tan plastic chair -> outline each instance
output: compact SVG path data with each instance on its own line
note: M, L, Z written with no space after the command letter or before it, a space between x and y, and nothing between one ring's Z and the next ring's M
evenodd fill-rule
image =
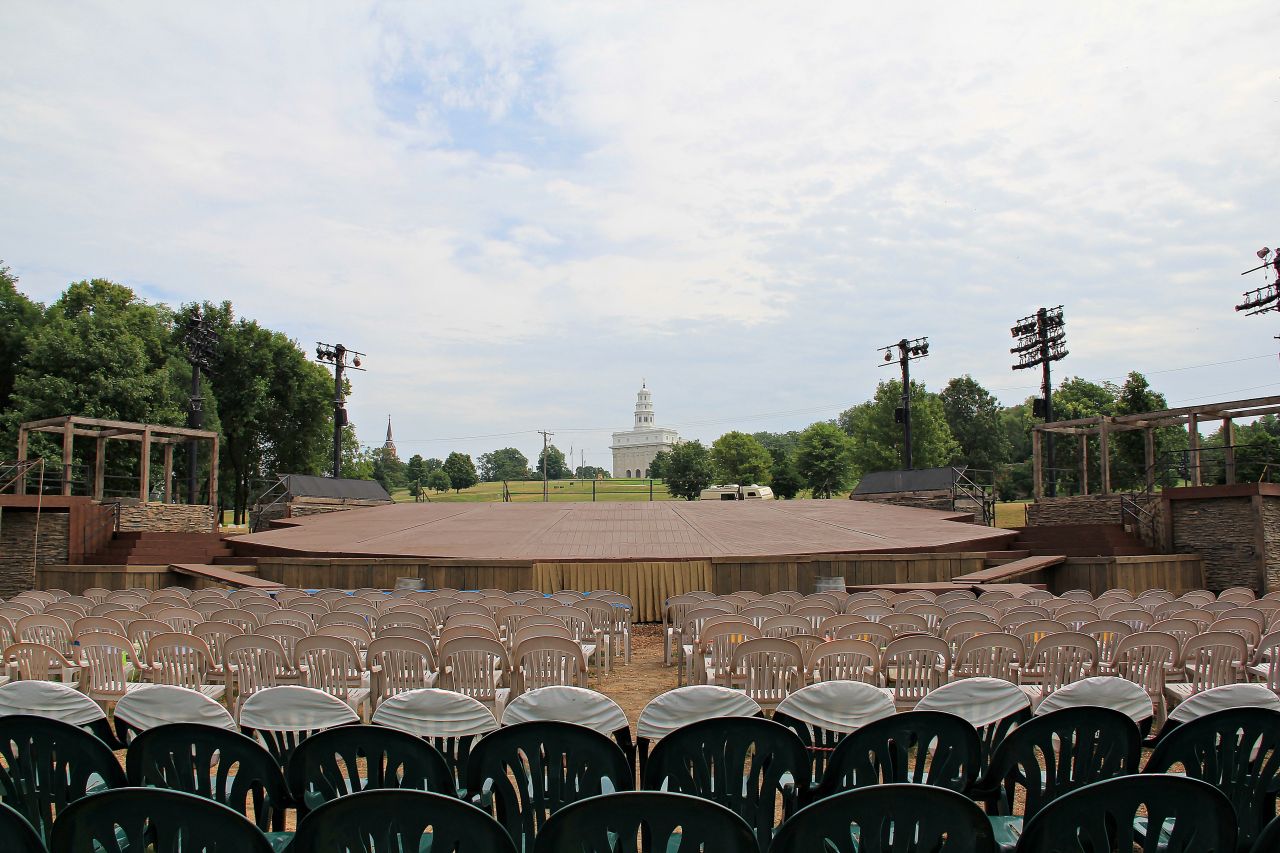
M1003 633L998 624L986 619L966 619L950 623L948 627L942 630L942 636L954 652L958 652L960 646L963 642L971 637L988 633Z
M257 616L237 608L224 608L210 615L211 620L228 622L240 626L247 634L252 632L262 623Z
M133 643L130 639L103 633L92 633L80 638L81 659L84 665L80 672L82 692L101 704L114 703L129 692L144 685L140 682L131 681L130 676L143 670Z
M206 643L199 638L187 633L172 632L153 636L148 643L146 658L153 683L182 687L200 692L216 701L222 698L226 690L225 685L208 683L208 675L213 667L212 656Z
M852 639L836 639L824 643L812 650L807 656L804 671L812 683L841 680L857 681L879 687L883 686L884 679L881 670L881 650L878 645L864 640Z
M287 625L301 629L307 636L316 632L315 619L307 613L289 608L276 610L266 615L262 622L262 626L275 624L282 625Z
M498 718L510 695L506 674L511 671L506 649L497 639L481 637L459 637L439 644L438 657L442 674L442 686L468 696L488 706Z
M735 622L724 622L704 627L694 657L695 670L690 673L691 683L729 686L734 651L741 642L762 637L762 632L748 621L739 619Z
M953 659L952 674L954 678L985 677L997 678L1016 684L1020 682L1019 664L1025 661L1026 653L1025 645L1019 637L994 630L972 634L960 642Z
M1029 655L1031 667L1038 677L1038 684L1033 687L1024 687L1034 706L1057 689L1095 674L1099 655L1097 641L1091 636L1076 632L1062 632L1044 636L1035 643Z
M315 620L331 611L328 606L324 601L308 597L305 599L298 599L290 602L288 609L307 614Z
M858 639L873 643L882 649L896 637L893 629L878 622L863 621L859 623L848 625L837 630L833 639Z
M10 645L4 649L3 656L10 675L5 678L6 682L10 680L65 681L65 673L75 671L79 668L55 648L46 644L31 642L18 642Z
M762 637L786 638L794 634L805 633L815 633L814 620L797 614L784 614L766 618L759 626ZM818 619L819 625L822 620Z
M1252 617L1241 617L1224 614L1215 620L1210 627L1210 630L1215 632L1224 631L1238 634L1244 638L1251 654L1260 642L1263 632L1263 627Z
M804 685L805 659L800 647L788 639L765 637L746 640L735 646L730 663L729 681L733 687L743 690L764 709L772 709L790 694Z
M1247 670L1248 675L1258 680L1274 692L1280 695L1280 630L1273 631L1262 637L1254 652L1253 660Z
M1246 604L1256 600L1256 594L1251 588L1245 587L1233 587L1224 590L1219 594L1217 600L1220 602L1225 602L1237 604Z
M575 640L558 636L543 635L527 637L515 645L511 658L513 665L512 696L528 690L550 686L587 686L587 663L580 646Z
M435 686L438 674L436 660L433 650L426 642L405 637L380 636L370 643L367 655L372 700L375 711L381 702L399 693L415 689Z
M298 641L312 635L296 625L281 623L270 623L258 627L253 633L257 636L269 637L279 642L284 649L288 660L296 662L296 646Z
M1116 648L1121 639L1135 633L1128 624L1118 620L1100 619L1081 625L1077 630L1094 638L1098 644L1099 656L1097 667L1097 674L1101 675L1114 673L1113 661Z
M63 656L71 655L73 634L69 624L60 617L42 612L21 617L14 625L17 642L43 644L55 648Z
M298 674L293 662L279 642L269 637L247 634L225 638L223 645L223 656L229 679L235 688L235 717L239 717L239 709L247 698L266 688L298 683Z
M127 631L125 625L116 618L100 616L84 616L72 623L71 627L74 645L75 639L84 634L95 632L110 633L127 637Z
M896 636L919 633L929 633L928 620L922 616L906 613L896 613L885 617L880 620L880 624L893 630Z
M239 626L219 621L207 621L197 624L192 630L192 634L205 642L210 651L212 666L207 676L211 683L220 683L230 688L223 653L223 646L227 638L243 635L243 631Z
M199 611L187 606L173 606L164 608L152 617L169 625L171 630L176 632L189 633L195 625L206 619Z
M837 608L825 603L808 603L791 608L789 612L790 616L804 618L810 623L805 633L819 633L822 622L827 618L836 616L839 612Z
M921 616L926 619L927 629L930 633L937 633L940 629L941 622L948 614L947 610L942 606L932 603L922 603L907 606L902 612L909 615Z
M568 640L577 644L576 637L572 631L561 622L553 619L554 624L529 623L519 628L511 638L510 645L512 649L524 642L542 637L554 637Z
M909 634L894 639L887 644L882 659L882 666L889 686L893 691L895 706L900 710L911 710L926 694L947 682L949 648L946 642L940 638L924 634Z
M1189 639L1183 646L1179 662L1186 674L1186 679L1183 683L1166 684L1165 695L1171 708L1195 694L1214 687L1237 683L1248 660L1248 647L1245 638L1237 633L1222 631L1211 631Z
M339 638L351 643L362 657L372 639L370 632L367 627L342 623L318 627L316 631L312 636L323 636Z
M321 690L342 700L363 719L367 716L364 712L368 709L370 694L368 675L359 652L351 642L340 637L316 634L299 640L296 645L295 658L301 682L305 686Z
M1120 639L1115 646L1112 662L1112 671L1117 675L1141 686L1151 700L1156 726L1162 725L1167 716L1167 702L1165 697L1166 675L1170 667L1177 662L1180 650L1179 640L1170 634L1153 631L1130 634Z
M320 616L316 619L316 627L317 631L326 627L343 625L362 628L367 631L371 623L365 616L359 613L345 610L334 610Z
M602 631L597 628L590 614L581 607L562 605L547 610L547 615L561 620L573 633L576 640L580 645L589 666L595 669L597 676L601 674L604 663L604 639Z
M1027 622L1050 619L1050 611L1044 607L1025 605L1020 605L1005 612L998 618L997 623L1006 630Z
M847 607L845 612L852 615L859 615L865 618L869 621L878 622L885 617L892 615L895 611L887 605L863 602L860 602L855 605Z

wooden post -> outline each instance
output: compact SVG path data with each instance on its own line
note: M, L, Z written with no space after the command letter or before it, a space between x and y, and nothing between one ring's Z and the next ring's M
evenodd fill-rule
M1043 473L1042 450L1042 432L1033 428L1032 435L1033 477L1033 496L1037 501L1043 498Z
M25 428L20 426L17 439L17 459L20 463L27 461L28 447L28 434ZM19 478L16 484L15 493L21 495L26 494L26 475L25 471Z
M1111 494L1111 485L1109 465L1110 454L1109 443L1109 423L1104 419L1099 426L1099 446L1101 481L1101 494L1106 495Z
M1224 465L1225 483L1229 485L1236 483L1236 462L1234 442L1234 426L1232 418L1223 418L1224 452Z
M104 499L105 485L105 468L107 439L103 437L98 437L95 442L96 446L95 455L95 467L92 498L100 502Z
M172 492L173 457L174 445L166 442L163 447L164 483L164 502L167 504L172 502Z
M1080 481L1082 495L1089 495L1088 470L1088 435L1086 433L1079 436Z
M218 507L219 439L215 434L211 441L210 471L209 478L209 502L213 512L213 532L218 533L220 522Z
M1189 477L1192 487L1201 485L1202 470L1199 446L1200 436L1198 430L1198 417L1195 413L1188 415L1188 432L1189 466Z
M69 417L63 427L62 451L63 463L63 474L61 492L62 496L70 496L72 492L74 433L74 424Z
M139 497L142 503L146 503L149 496L149 474L151 446L151 432L149 427L144 427L141 440L140 453Z
M1154 441L1154 433L1153 428L1147 427L1143 429L1144 443L1145 482L1148 493L1153 492L1155 483L1155 464Z

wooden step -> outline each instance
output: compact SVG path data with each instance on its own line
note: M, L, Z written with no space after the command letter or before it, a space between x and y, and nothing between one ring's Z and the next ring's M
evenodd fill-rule
M283 584L256 577L256 567L252 566L235 567L231 566L218 566L206 564L186 563L184 564L170 564L169 569L179 574L200 578L243 588L268 589L283 589Z
M1068 557L1060 555L1033 556L954 577L952 583L983 584L1005 582L1018 577L1064 563Z

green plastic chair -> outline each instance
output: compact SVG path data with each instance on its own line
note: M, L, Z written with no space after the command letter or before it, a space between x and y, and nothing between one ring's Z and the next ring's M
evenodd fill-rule
M781 824L769 853L810 853L816 851L840 853L994 853L995 849L991 828L984 813L973 801L961 794L943 787L905 783L890 783L837 793L807 806Z
M1017 853L1130 853L1138 849L1144 853L1233 853L1236 848L1236 816L1228 798L1207 782L1176 775L1145 774L1127 776L1096 782L1057 798L1028 820L1016 847ZM1152 825L1162 827L1160 832L1147 831Z
M1251 853L1275 853L1280 850L1280 816L1269 822L1258 835L1254 843Z
M285 769L285 778L301 816L328 801L364 790L402 788L456 795L454 777L444 758L431 744L409 733L377 725L352 725L321 731L302 741L291 753Z
M877 720L845 736L835 747L822 778L813 790L812 801L856 788L889 783L911 783L937 786L964 793L980 772L981 749L979 737L973 726L959 716L939 711L907 711Z
M108 745L83 729L60 721L29 715L0 716L0 801L16 809L47 842L50 838L54 819L70 804L96 791L123 787L127 784L124 772Z
M67 807L54 822L50 850L60 853L124 853L143 850L154 853L271 853L272 847L263 833L246 818L227 806L193 794L150 787L114 789L82 798Z
M400 789L365 790L320 805L299 823L292 849L304 853L366 853L370 851L415 851L426 849L439 853L515 853L513 842L504 828L481 809L448 795Z
M255 825L266 834L274 849L283 849L292 838L292 833L283 833L286 808L291 806L284 779L275 760L263 746L247 736L219 728L189 722L159 726L140 733L130 744L126 758L126 775L131 786L149 786L184 792L216 801L247 817L252 813Z
M602 794L634 789L634 775L627 757L612 738L586 727L564 722L535 721L512 725L486 735L473 746L468 762L466 787L475 802L506 828L518 850L533 850L534 839L549 816L570 803Z
M659 741L644 767L643 788L650 790L662 790L699 796L730 808L752 826L760 850L767 850L773 836L776 809L781 805L784 818L789 816L798 805L798 791L808 788L811 763L803 744L793 731L778 723L756 717L733 717L705 720L684 726L668 734Z
M1008 851L1015 848L1024 823L1056 798L1095 782L1138 772L1142 736L1138 727L1125 713L1108 708L1093 706L1067 707L1035 718L1012 730L997 747L985 776L969 792L974 798L985 802L999 848ZM1025 796L1022 816L1014 816L1013 805L1019 788Z
M42 839L27 819L14 809L0 803L0 835L5 853L47 853L47 849Z
M549 818L536 839L533 853L640 853L644 851L665 851L679 853L759 853L752 827L730 809L699 797L665 792L639 791L603 795L582 800L564 807Z
M1254 707L1218 711L1181 725L1159 740L1143 771L1147 773L1168 773L1177 764L1185 775L1211 784L1231 800L1238 819L1238 848L1242 851L1249 850L1264 825L1275 816L1280 782L1280 711Z

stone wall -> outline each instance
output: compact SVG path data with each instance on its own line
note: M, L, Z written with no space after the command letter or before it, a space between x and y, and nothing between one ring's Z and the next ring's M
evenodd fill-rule
M214 530L214 508L206 505L173 504L154 502L143 503L122 501L120 506L119 531L171 532L180 533L208 533Z
M1200 554L1203 559L1206 588L1220 590L1233 586L1258 587L1258 555L1256 519L1251 496L1171 501L1172 544L1175 552Z
M1121 524L1120 495L1084 495L1079 496L1052 498L1042 498L1027 506L1027 526L1077 524Z
M387 501L379 501L348 499L340 499L296 498L288 504L287 517L301 517L332 512L386 505Z
M952 511L954 508L952 495L948 492L902 492L896 493L861 495L850 495L850 499L912 508Z
M35 547L35 562L41 567L66 564L69 557L69 514L65 512L44 512L39 515L38 543L36 535L36 512L10 510L0 510L0 596L7 598L34 587L33 551Z
M1266 547L1266 563L1264 577L1265 589L1259 593L1267 593L1280 590L1280 498L1264 495L1262 506L1263 537Z

